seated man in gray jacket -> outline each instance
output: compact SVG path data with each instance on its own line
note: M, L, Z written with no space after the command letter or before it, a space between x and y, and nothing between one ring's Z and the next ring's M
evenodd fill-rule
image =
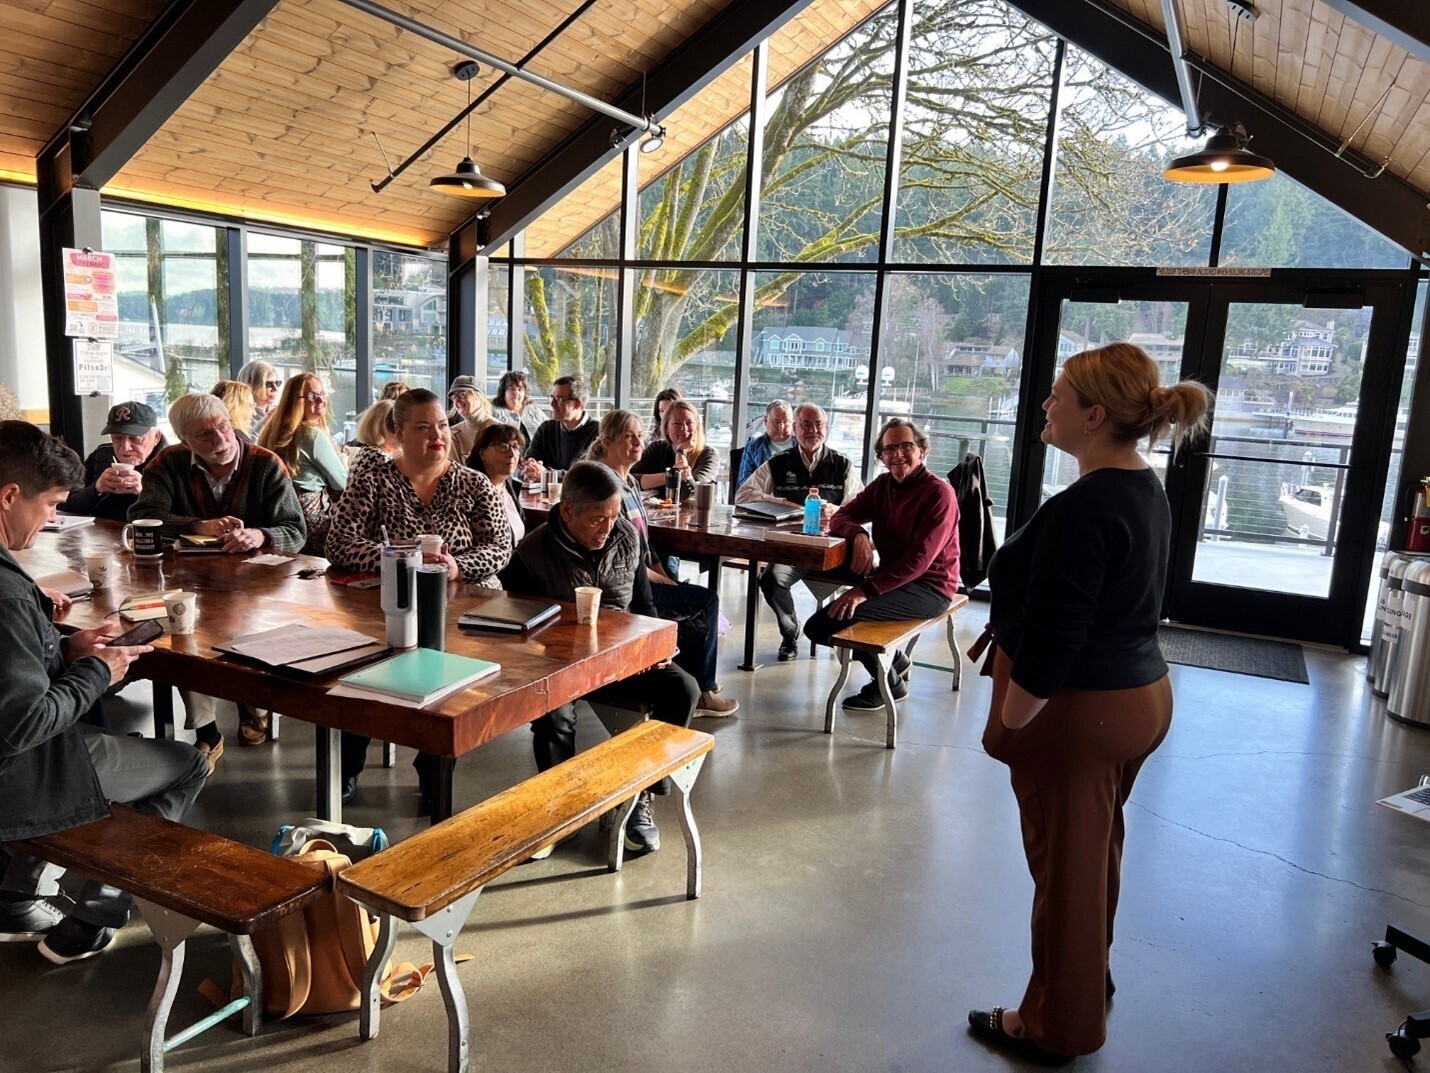
M573 602L576 587L593 586L603 589L602 606L657 618L637 532L621 513L624 484L606 465L583 461L567 470L558 507L549 513L547 523L529 532L517 547L509 566L501 576L506 589ZM691 675L668 662L592 692L590 698L639 695L652 703L652 717L675 725L689 726L702 691ZM532 722L536 765L542 771L575 755L576 712L574 705L564 705ZM651 814L651 792L668 792L668 788L654 787L640 794L626 828L626 847L634 852L653 852L659 848L659 833Z
M51 623L52 606L11 554L30 547L43 525L72 491L84 485L80 458L64 444L25 421L0 421L0 649L6 656L0 663L0 843L48 834L103 818L111 800L172 820L183 820L208 775L204 757L187 743L138 739L110 733L79 723L109 685L122 679L131 662L150 647L108 647L106 642L122 630L118 622L64 636ZM0 941L40 941L40 953L57 965L93 956L103 950L127 918L132 898L116 889L91 880L81 888L67 917L44 900L57 893L58 867L0 848Z

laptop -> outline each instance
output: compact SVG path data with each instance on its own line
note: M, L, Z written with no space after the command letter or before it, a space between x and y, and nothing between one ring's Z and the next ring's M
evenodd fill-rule
M458 625L462 627L524 633L560 613L560 605L548 600L519 598L505 595L487 599L469 609L459 617Z
M1423 820L1430 821L1430 777L1424 777L1417 786L1380 800L1376 803Z
M802 518L803 508L786 504L760 501L736 505L734 512L737 517L751 518L761 521L777 523Z

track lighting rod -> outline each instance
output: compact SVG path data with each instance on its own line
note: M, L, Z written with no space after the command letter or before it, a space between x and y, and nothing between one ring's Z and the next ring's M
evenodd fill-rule
M457 38L367 0L340 0L346 5L463 55L566 98L641 131L648 131L659 125L651 117L639 117L582 92L522 69L518 66L466 43Z
M1192 84L1190 69L1183 57L1186 50L1181 22L1175 0L1160 0L1177 84L1186 116L1188 138L1196 138L1204 133L1206 126L1200 113L1196 94Z

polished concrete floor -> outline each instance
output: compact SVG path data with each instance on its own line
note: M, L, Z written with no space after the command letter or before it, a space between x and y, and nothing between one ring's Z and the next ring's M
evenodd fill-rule
M740 673L736 630L721 655L725 686L743 705L736 719L698 722L718 740L694 794L706 851L704 898L684 901L684 852L671 803L658 806L666 847L611 876L604 871L598 833L589 829L549 858L511 871L482 895L459 946L475 956L459 969L472 1009L474 1071L801 1071L843 1073L1006 1070L1020 1066L966 1036L967 1008L1018 1002L1028 969L1027 922L1031 893L1005 770L980 750L988 683L968 670L959 694L944 671L916 670L897 752L883 749L883 716L843 716L833 737L822 735L821 705L837 666L828 656ZM1389 920L1430 934L1430 827L1373 804L1430 770L1430 736L1389 722L1365 689L1362 659L1307 649L1310 686L1176 667L1174 729L1144 769L1128 811L1124 893L1112 963L1118 986L1105 1048L1072 1068L1125 1071L1398 1070L1382 1039L1407 1010L1430 1006L1430 967L1402 958L1389 973L1374 966L1368 946ZM59 969L29 947L0 945L0 1070L136 1070L138 1028L159 956L143 924L132 923L103 957ZM436 985L385 1016L380 1038L360 1045L350 1015L279 1024L252 1041L223 1026L170 1055L172 1070L361 1070L435 1073L445 1068L445 1020ZM196 824L263 846L279 824L309 815L313 735L298 720L286 720L280 743L242 751L232 744L194 814ZM418 829L414 773L403 755L393 771L369 768L349 820L383 825L398 839ZM458 803L472 803L532 773L528 734L514 731L458 765ZM222 937L205 929L196 939L175 1020L195 1019L209 1009L194 987L203 976L227 979L230 964ZM964 647L978 633L986 608L973 604L959 626ZM947 663L942 640L926 637L918 658ZM400 956L425 961L424 943L404 932ZM738 574L726 580L730 618L741 609ZM761 643L771 661L775 639L765 615Z

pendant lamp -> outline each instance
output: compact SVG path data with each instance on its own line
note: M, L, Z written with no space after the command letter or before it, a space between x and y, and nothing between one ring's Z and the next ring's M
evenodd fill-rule
M447 195L472 199L493 199L505 196L507 190L500 182L484 176L471 155L470 121L471 103L471 81L479 71L477 63L470 61L464 61L453 66L453 76L467 84L468 103L466 117L467 141L467 154L456 166L453 172L435 177L428 182L430 188Z
M1272 159L1251 152L1245 148L1247 138L1243 127L1237 124L1209 137L1202 151L1175 158L1163 173L1165 179L1178 182L1214 184L1248 182L1269 178L1275 174L1276 169Z

